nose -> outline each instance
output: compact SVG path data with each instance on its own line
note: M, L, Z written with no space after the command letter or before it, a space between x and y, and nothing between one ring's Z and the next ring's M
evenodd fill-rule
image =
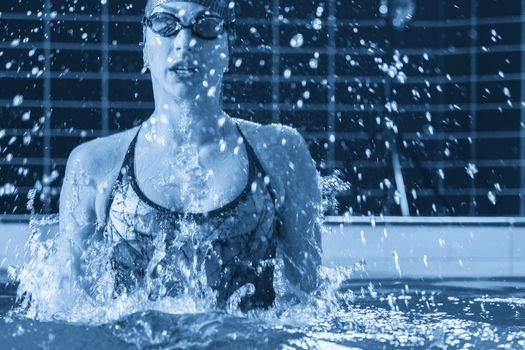
M195 40L193 36L192 32L190 28L182 28L173 39L173 46L175 51L191 51L195 45Z

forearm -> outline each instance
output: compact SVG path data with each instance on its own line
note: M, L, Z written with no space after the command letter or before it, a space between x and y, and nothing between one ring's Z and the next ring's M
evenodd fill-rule
M318 285L319 273L319 267L321 265L317 263L315 259L308 258L305 252L305 257L302 261L290 256L286 254L283 254L283 259L285 271L285 275L288 281L293 285L306 292L310 292L316 289Z
M74 292L75 286L79 285L80 276L82 275L81 271L80 256L80 250L63 231L56 240L57 247L56 254L57 261L53 262L60 266L59 275L59 286L62 291L67 294L73 294Z
M316 217L311 217L309 221L298 221L294 223L287 222L288 226L295 227L297 231L290 231L284 232L282 243L283 247L282 252L282 258L284 263L285 275L289 282L303 290L309 292L315 289L318 285L319 271L322 259L321 233L320 226ZM298 233L303 234L298 237Z

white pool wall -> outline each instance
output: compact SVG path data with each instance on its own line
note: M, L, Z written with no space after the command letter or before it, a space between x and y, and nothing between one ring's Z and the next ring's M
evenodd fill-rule
M10 223L2 223L0 226L0 269L5 269L9 266L19 266L26 261L25 250L25 244L30 234L28 224Z
M387 217L374 219L361 217L328 217L326 221L326 232L323 236L323 264L327 266L358 266L356 276L370 278L467 277L525 277L525 220L521 218L420 218ZM27 260L24 247L30 233L27 223L0 223L0 261L4 260L0 268L5 270L9 266L20 266ZM43 228L44 232L54 233L58 228L54 225Z
M329 266L352 266L364 260L365 270L356 274L361 276L373 278L426 277L525 277L525 222L520 218L405 218L401 217L379 218L351 218L344 220L338 217L328 218L326 227L328 232L323 237L323 264Z

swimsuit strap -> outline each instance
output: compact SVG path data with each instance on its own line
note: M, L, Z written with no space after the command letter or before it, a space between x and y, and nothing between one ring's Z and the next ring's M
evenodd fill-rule
M137 142L138 138L138 136L142 127L142 124L138 129L138 130L135 136L132 140L128 148L121 168L126 167L129 172L129 165L134 163L135 150L135 146ZM119 177L122 177L122 172L121 170Z
M134 177L134 162L135 148L142 125L140 126L131 142L130 142L117 179L113 186L111 193L106 206L106 218L109 218L110 208L114 199L117 184L121 182L125 171L130 178L132 185L136 185ZM250 172L249 180L243 193L246 192L253 180L252 176L254 176L254 165L259 171L263 178L268 175L253 148L246 137L237 121L234 122L245 144L248 154ZM270 183L266 185L277 214L278 214L277 207L277 195ZM142 194L139 188L135 189L138 195ZM149 204L154 204L147 198ZM240 199L241 195L237 198ZM232 204L231 202L228 207Z
M277 225L276 227L278 235L282 235L284 228L284 223L279 209L281 205L278 205L277 194L272 186L270 181L267 185L264 181L265 186L266 186L271 198L275 212L275 217L277 221ZM267 176L267 172L266 172L264 167L260 161L252 146L250 144L242 131L238 122L236 122L237 127L239 132L243 138L248 153L252 154L253 158L263 177L263 178Z
M207 217L217 215L236 206L241 201L245 199L251 191L251 185L256 176L257 158L254 159L254 155L247 150L248 162L248 179L242 191L235 199L219 208L206 212L193 213L189 212L178 212L162 206L152 200L143 192L138 184L135 171L135 139L131 144L124 166L127 166L127 175L131 186L138 197L149 206L163 213L179 217L188 216L198 221L204 220Z
M242 131L238 122L236 122L236 126L244 141L247 151L251 157L253 159L263 178L267 177L267 173L264 168L253 148L248 141L248 140ZM276 193L271 185L271 183L266 184L268 185L264 184L267 186L268 190L273 202L274 206L274 208L277 204L277 197Z
M129 145L125 155L125 157L119 170L119 173L110 193L110 196L106 205L106 222L109 218L109 215L111 206L114 199L116 188L118 184L122 182L122 178L124 174L124 170L129 173L129 161L133 158L134 150L138 137L140 131L142 126L139 126L137 132Z

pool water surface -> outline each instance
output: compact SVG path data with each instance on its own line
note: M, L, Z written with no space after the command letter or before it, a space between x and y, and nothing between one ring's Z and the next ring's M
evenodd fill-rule
M114 350L125 349L365 349L525 349L525 279L490 279L374 280L352 279L342 283L337 289L338 303L335 307L324 307L322 298L309 300L308 304L278 305L272 310L246 315L214 311L203 313L170 314L157 311L138 312L104 325L73 324L62 321L38 321L25 318L20 314L12 311L16 296L16 287L11 284L0 285L0 343L3 349L91 349L110 348Z

